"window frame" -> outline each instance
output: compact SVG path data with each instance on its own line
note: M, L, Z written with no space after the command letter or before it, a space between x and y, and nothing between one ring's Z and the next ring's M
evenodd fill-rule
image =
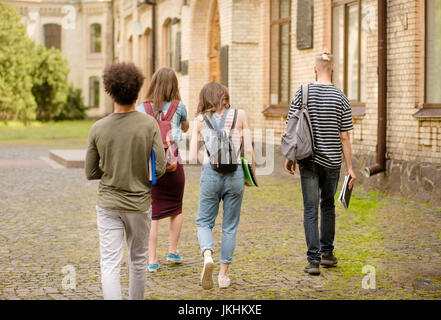
M50 22L43 24L42 33L43 31L43 43L48 50L52 47L61 51L62 49L62 26L57 23ZM53 28L53 30L49 30L53 33L49 35L52 37L50 38L54 38L55 35L54 30L58 30L59 38L57 42L59 42L59 47L56 46L52 44L49 48L47 42L47 28L51 28L55 26L58 28ZM50 40L54 43L53 39Z
M285 108L289 109L290 105L291 87L291 47L292 9L292 1L288 0L289 2L289 13L288 17L280 18L280 0L270 0L269 25L269 75L270 79L269 84L269 108ZM288 92L288 102L280 101L281 93L281 74L280 70L282 69L281 60L281 34L282 26L286 24L288 25ZM278 49L278 57L279 55L278 64L278 86L277 91L278 97L278 101L275 105L271 103L271 99L272 67L272 56L271 45L273 41L271 29L276 23L278 26L278 33L277 37ZM277 1L277 7L279 10L278 19L274 20L272 18L272 1Z
M103 36L102 38L103 31L102 28L102 24L98 22L94 22L90 24L89 32L90 40L90 48L89 53L97 55L102 53L103 49L102 51ZM94 26L99 26L99 36L100 50L98 51L94 51Z
M174 66L174 62L176 53L176 50L174 42L173 31L173 25L172 21L174 21L170 18L167 18L164 23L163 26L163 61L163 65L172 69L175 70Z
M360 101L361 93L361 48L362 8L362 0L333 0L331 10L331 52L335 51L333 47L334 41L334 16L333 11L335 7L344 6L343 10L344 20L343 32L344 34L343 38L344 43L343 48L343 88L340 89L347 95L348 83L347 69L348 67L348 26L349 16L348 12L350 6L358 5L358 77L357 100L350 100L351 107L355 107L364 114L364 111L358 107L365 107L367 102Z
M100 106L101 99L100 94L101 89L100 80L99 76L89 76L89 88L88 107L91 108L99 108ZM98 83L98 88L97 92L98 96L98 104L96 105L92 105L92 98L95 98L95 95L91 95L93 86L91 85L94 83Z
M428 90L427 81L427 50L427 30L428 26L427 23L428 17L427 2L431 0L424 0L424 53L424 99L423 108L432 109L437 108L441 108L441 101L438 103L427 103L427 88Z

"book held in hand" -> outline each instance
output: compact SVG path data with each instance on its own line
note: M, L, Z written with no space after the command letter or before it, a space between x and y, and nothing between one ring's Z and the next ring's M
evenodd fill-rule
M252 164L248 164L247 160L243 157L241 157L242 165L243 171L244 169L244 174L245 184L248 186L253 186L257 187L258 186L255 174L251 165Z
M153 148L151 154L151 155L149 163L149 180L151 184L152 185L156 185L156 169L155 154Z
M350 190L349 185L349 183L352 178L350 175L345 176L345 177L341 192L339 197L338 200L341 203L345 209L348 209L351 196L353 187Z

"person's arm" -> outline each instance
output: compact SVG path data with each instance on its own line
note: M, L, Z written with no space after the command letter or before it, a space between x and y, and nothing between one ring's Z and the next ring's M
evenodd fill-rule
M159 126L157 122L153 120L153 139L152 148L154 151L155 155L155 159L156 171L155 169L156 177L157 179L164 175L164 174L166 170L166 165L165 152L161 134Z
M181 121L181 127L182 131L186 133L188 131L189 127L189 122L188 120L186 121Z
M89 133L88 142L88 146L86 154L85 165L85 173L87 180L97 180L102 178L103 172L99 167L100 157L96 146L94 134L94 129L92 128Z
M341 132L340 135L342 146L343 153L346 166L346 175L351 175L351 179L349 183L349 189L352 189L354 181L356 180L356 176L353 170L352 165L352 153L350 139L348 131L344 131L346 132Z
M352 115L352 110L350 106L350 102L344 94L342 94L342 112L343 110L342 117L340 127L340 137L342 145L343 154L346 166L346 175L351 175L351 179L349 183L349 188L352 189L354 181L356 180L356 176L353 170L352 165L352 152L349 133L350 130L353 130Z
M255 161L254 150L253 150L251 134L248 123L247 115L245 111L243 110L239 110L239 116L242 121L242 131L244 147L244 156L248 163L252 164L252 167L254 171L255 169Z
M297 91L294 98L291 103L290 107L286 121L286 125L290 119L294 114L300 107L302 103L301 98L302 100L302 93L301 88L303 87L299 87ZM296 166L296 162L286 159L285 162L285 171L290 174L293 175L295 174Z

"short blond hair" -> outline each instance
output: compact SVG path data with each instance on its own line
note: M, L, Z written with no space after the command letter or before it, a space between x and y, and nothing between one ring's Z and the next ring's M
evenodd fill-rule
M326 49L323 50L323 51L318 54L315 58L315 64L317 68L317 69L322 70L330 71L334 63L334 59L332 54Z

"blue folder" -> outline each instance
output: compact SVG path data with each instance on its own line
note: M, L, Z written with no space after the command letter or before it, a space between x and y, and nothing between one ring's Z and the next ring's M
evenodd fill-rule
M156 185L157 180L156 179L156 167L155 154L153 148L151 153L151 157L150 161L151 161L149 168L150 166L150 175L149 175L151 179L151 181L150 179L151 185Z

